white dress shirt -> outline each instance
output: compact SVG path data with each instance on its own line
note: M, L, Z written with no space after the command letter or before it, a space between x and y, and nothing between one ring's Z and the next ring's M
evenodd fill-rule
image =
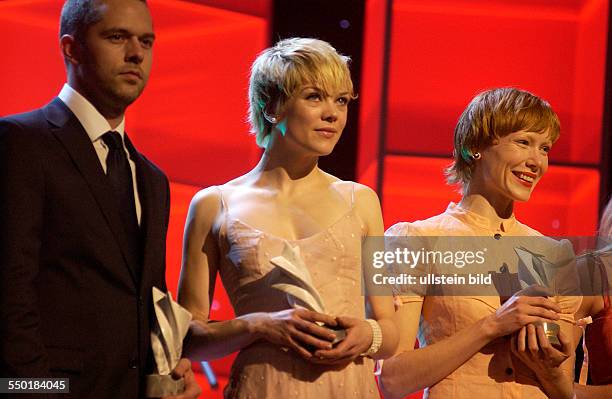
M112 129L109 123L89 101L66 83L63 87L58 96L75 115L87 133L97 154L105 174L107 170L106 160L109 150L107 146L102 139L102 135L109 131L115 131L119 133L122 139L123 147L128 159L132 175L133 189L138 223L141 224L141 213L142 213L136 178L136 169L135 164L125 146L124 135L125 117L115 129Z

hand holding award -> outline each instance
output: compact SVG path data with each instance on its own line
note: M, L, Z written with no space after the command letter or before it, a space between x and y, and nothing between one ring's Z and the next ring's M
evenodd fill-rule
M270 262L277 267L280 273L271 275L271 287L286 293L289 304L293 307L302 307L312 311L326 314L327 312L321 296L315 287L308 269L301 259L299 246L294 248L288 243L285 243L282 255L271 259ZM335 344L345 338L347 332L343 329L335 330L329 329L337 336L331 344Z
M171 373L178 363L181 357L183 340L187 333L192 316L189 312L173 300L170 292L165 293L153 286L153 304L156 318L156 322L151 331L151 343L156 365L157 374L146 376L146 397L153 398L179 394L185 390L184 379L174 380Z

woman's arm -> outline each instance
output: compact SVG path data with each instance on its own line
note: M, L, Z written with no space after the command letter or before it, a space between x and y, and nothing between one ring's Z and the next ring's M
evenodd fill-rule
M381 378L382 389L386 398L401 398L408 394L433 385L449 375L469 359L484 346L494 339L510 334L527 324L542 321L554 321L560 317L555 313L560 311L558 305L548 299L539 297L513 296L493 314L485 317L448 338L423 348L414 349L421 311L422 302L409 302L398 309L398 327L401 332L398 353L384 362Z
M492 339L492 335L485 330L485 320L482 319L478 322L447 339L420 349L414 349L423 301L416 301L403 304L397 312L399 322L398 327L401 332L398 350L398 354L386 360L383 365L381 379L381 386L386 398L402 398L408 394L432 385L446 377L472 356Z
M582 385L575 383L574 386L574 391L576 395L576 399L608 399L612 397L612 385L604 385L600 386L588 385Z
M612 385L603 385L599 386L595 385L583 385L578 383L574 383L574 391L577 399L607 399L612 397ZM600 296L584 296L579 310L576 314L576 319L580 319L588 316L597 314L604 307L603 298ZM574 342L579 342L582 335L582 328L576 327L574 329ZM601 365L604 367L608 365Z
M209 322L209 313L219 261L219 248L215 232L217 220L221 210L219 190L215 188L208 188L198 193L191 202L186 223L183 248L183 261L178 296L179 303L192 313L191 337L185 348L186 356L196 359L207 360L224 356L241 349L259 339L263 339L294 350L305 358L311 358L311 353L304 349L304 344L309 344L319 348L331 347L330 341L335 337L330 332L314 323L319 321L332 326L336 325L335 318L302 309L298 310L292 309L271 313L255 313L244 315L232 320Z
M382 344L378 351L372 357L376 359L385 359L393 355L396 351L399 340L399 335L393 301L392 292L387 295L371 295L367 296L367 300L371 314L368 316L378 321L382 334ZM381 208L379 199L376 193L368 187L363 185L357 185L356 189L357 207L358 212L364 223L367 232L366 236L371 239L373 237L384 237L384 227ZM370 340L368 347L372 344ZM370 284L366 284L366 289ZM367 279L368 273L365 274Z
M347 329L347 337L332 350L320 350L315 353L315 361L327 364L339 364L349 362L365 352L370 348L373 338L373 330L369 323L364 320L342 316L337 317L338 325ZM368 296L366 299L368 303L370 312L369 317L377 321L382 334L382 344L376 353L371 356L376 359L381 359L389 357L395 352L398 341L398 332L394 319L395 315L392 296L390 292L388 296ZM383 237L384 229L379 199L374 191L366 186L355 183L355 209L364 225L367 237Z

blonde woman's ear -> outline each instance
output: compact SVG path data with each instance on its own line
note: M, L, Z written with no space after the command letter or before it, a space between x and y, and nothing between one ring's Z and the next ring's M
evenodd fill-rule
M274 125L275 124L277 123L277 118L274 116L269 115L268 113L264 111L263 114L264 118L270 123Z

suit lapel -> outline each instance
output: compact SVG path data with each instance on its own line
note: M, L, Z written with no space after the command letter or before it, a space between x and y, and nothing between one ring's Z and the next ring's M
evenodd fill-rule
M51 131L63 145L81 174L87 183L117 242L128 268L131 278L137 288L139 284L136 272L139 262L128 248L126 236L119 214L116 209L117 203L94 148L86 132L78 120L61 100L56 97L44 110L48 122L52 124Z

